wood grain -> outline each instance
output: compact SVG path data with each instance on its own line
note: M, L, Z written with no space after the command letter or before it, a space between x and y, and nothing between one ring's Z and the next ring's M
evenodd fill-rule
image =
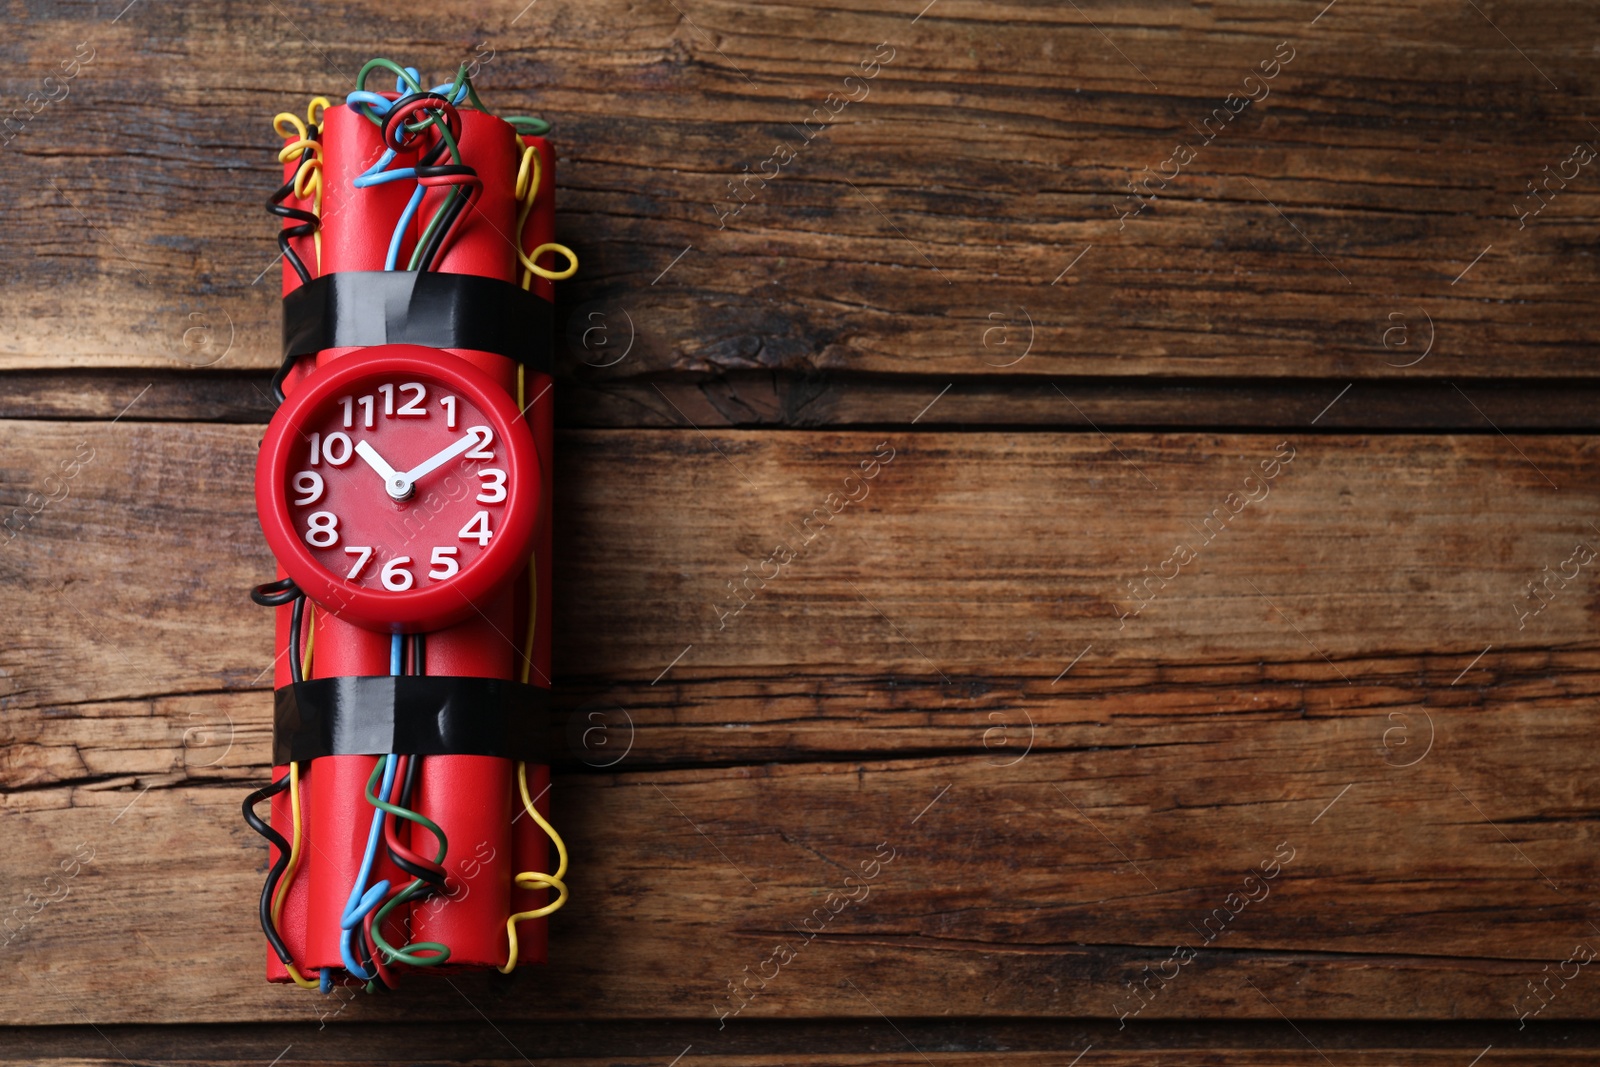
M243 1025L218 1028L107 1025L97 1028L9 1029L0 1049L41 1062L100 1063L109 1046L138 1061L259 1064L281 1054L285 1063L424 1061L430 1063L497 1065L522 1062L518 1049L538 1056L537 1062L615 1063L667 1067L674 1057L762 1064L808 1062L893 1065L928 1062L1066 1063L1092 1045L1094 1061L1113 1063L1243 1063L1252 1067L1322 1063L1318 1052L1352 1062L1415 1064L1462 1063L1494 1044L1494 1056L1514 1062L1538 1062L1541 1054L1559 1062L1582 1062L1595 1037L1594 1024L1559 1023L1520 1035L1515 1049L1493 1041L1504 1037L1486 1024L1410 1024L1300 1021L1292 1028L1279 1019L1254 1023L1145 1023L1125 1029L1093 1021L1000 1020L899 1019L872 1023L758 1022L723 1031L709 1042L688 1023L618 1021L602 1028L583 1023L517 1022L346 1024L338 1026Z
M1115 1018L1135 1005L1129 986L1188 943L1199 953L1135 1018L1500 1018L1511 1033L1527 983L1590 938L1594 810L1585 740L1596 731L1592 582L1552 583L1540 613L1518 617L1513 598L1548 565L1559 573L1596 512L1589 441L1562 437L1320 437L1288 443L1261 435L917 434L586 430L561 436L557 504L564 519L557 621L568 751L554 789L559 826L582 848L548 968L507 985L457 978L465 1000L427 1000L436 1018L590 1019L672 1017L716 1026L728 979L755 970L880 847L894 853L869 897L844 909L728 1026L759 1019L951 1015ZM96 1022L314 1020L325 1004L259 983L259 940L246 921L265 853L237 817L243 781L265 774L270 613L245 606L240 591L270 569L247 498L258 426L0 422L8 506L50 489L34 478L89 447L94 456L4 549L14 637L5 654L5 895L18 900L82 841L96 858L17 940L0 1022L79 1025L87 1002ZM758 568L776 537L794 541L795 558L719 627L717 586ZM1206 922L1274 852L1292 853L1269 892L1205 945ZM1197 556L1138 600L1111 578L1157 570L1182 538ZM1597 1017L1600 1002L1577 980L1534 1021ZM347 1019L403 1019L425 992L349 1006ZM136 941L114 976L100 965L105 930ZM1230 516L1227 494L1252 492L1279 456L1267 495ZM180 882L150 857L182 855Z
M558 391L557 424L569 428L790 429L1018 429L1152 431L1203 430L1318 433L1359 431L1416 432L1592 432L1600 427L1600 379L1381 382L1328 379L1207 379L1077 378L1070 382L1031 379L832 376L735 372L716 376L678 375L645 383L568 381ZM267 423L274 408L268 371L193 372L132 368L74 373L68 390L58 374L47 371L0 372L0 419Z
M276 182L267 117L316 92L340 94L367 56L386 49L435 72L474 58L492 104L551 116L561 151L561 237L579 250L585 269L561 296L565 371L614 381L667 372L796 371L833 375L1080 375L1394 378L1567 377L1594 373L1586 328L1596 287L1593 165L1562 164L1593 135L1583 101L1594 94L1592 7L1559 0L1471 7L1435 0L1405 8L1285 1L1197 6L940 2L770 6L714 0L685 8L607 0L577 9L488 10L453 0L430 10L353 0L324 11L296 3L243 11L214 7L55 8L18 22L4 49L19 99L87 41L97 57L68 84L69 96L32 117L0 160L0 175L21 192L4 207L6 245L26 269L8 283L0 363L7 367L271 367L278 333L271 226L259 205ZM854 103L808 142L801 125L871 55L882 41L894 52ZM797 153L774 181L745 183L782 141ZM1576 170L1544 196L1530 200L1528 183ZM1128 187L1136 178L1152 196L1136 216ZM728 218L731 179L750 203Z
M1363 660L1433 654L1489 672L1508 654L1590 642L1596 609L1584 567L1564 567L1579 540L1595 539L1594 442L1584 437L1310 437L1174 434L930 434L620 431L570 431L558 442L557 657L566 679L655 680L665 669L744 673L872 669L942 684L999 676L1055 677L1089 645L1082 667L1322 661L1332 681L1361 672ZM242 592L272 571L250 499L258 426L74 423L0 422L0 502L15 534L0 551L14 597L14 643L0 654L10 708L258 686L269 661L269 612L247 609ZM78 455L93 454L72 479L50 478ZM1526 589L1548 580L1545 608ZM1260 466L1293 453L1267 481Z
M1199 5L868 0L841 4L674 3L173 5L113 2L19 7L0 44L7 71L0 244L8 254L0 335L0 918L0 1061L55 1064L339 1062L887 1064L1467 1064L1600 1062L1600 997L1586 968L1533 1017L1530 988L1597 938L1592 750L1600 676L1595 423L1596 163L1528 195L1593 142L1595 7L1565 0L1387 5L1303 0ZM237 815L246 784L266 775L271 619L242 595L272 572L249 496L280 326L267 194L278 181L267 117L316 93L342 94L363 60L385 51L436 74L471 59L490 105L552 118L560 157L559 235L584 262L559 295L556 820L574 846L573 904L552 923L552 965L506 981L475 974L345 1003L265 986L252 914L266 852ZM810 141L802 125L867 57L892 51L859 99ZM895 858L813 938L801 927L875 851ZM801 949L736 1016L728 981L765 970L779 941ZM95 850L65 897L14 926L78 846ZM86 47L95 55L37 115L25 101ZM783 142L797 149L777 179L749 179Z

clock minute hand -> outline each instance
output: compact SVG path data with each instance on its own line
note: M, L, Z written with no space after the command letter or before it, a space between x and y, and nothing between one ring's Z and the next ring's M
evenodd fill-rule
M486 431L487 427L469 427L465 438L454 443L427 460L401 475L409 483L414 483L421 477L435 470L459 456L481 444L480 430Z

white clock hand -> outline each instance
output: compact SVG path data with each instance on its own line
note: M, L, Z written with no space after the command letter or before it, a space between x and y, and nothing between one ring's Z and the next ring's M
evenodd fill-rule
M409 484L413 483L421 477L435 470L459 456L491 439L488 427L474 426L467 429L466 436L400 476Z
M355 445L354 450L370 467L384 479L386 490L393 499L402 500L412 493L412 479L397 472L387 463L367 441L361 441Z

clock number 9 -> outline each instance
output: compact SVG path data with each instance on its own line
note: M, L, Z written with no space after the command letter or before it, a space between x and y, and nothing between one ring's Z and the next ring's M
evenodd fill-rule
M307 543L316 548L328 548L337 544L339 539L337 530L338 516L328 511L317 511L307 517L308 527L304 537Z
M296 492L302 495L296 498L294 502L297 506L304 506L314 504L323 496L325 484L321 476L314 471L304 470L297 473L292 480L293 487Z

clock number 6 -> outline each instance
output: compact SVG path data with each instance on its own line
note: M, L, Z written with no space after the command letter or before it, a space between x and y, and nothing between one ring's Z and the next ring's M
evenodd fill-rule
M382 583L386 589L393 591L403 591L411 588L414 583L414 577L411 572L402 568L411 563L411 556L398 556L386 563L382 569L381 576Z

